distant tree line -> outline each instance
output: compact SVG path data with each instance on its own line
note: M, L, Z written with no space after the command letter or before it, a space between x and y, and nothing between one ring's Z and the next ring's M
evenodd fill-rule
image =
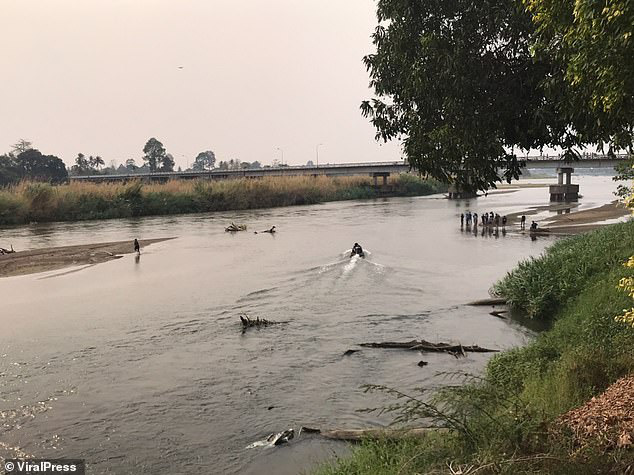
M45 181L53 183L60 183L68 180L68 172L64 163L60 158L52 155L44 155L38 150L33 148L31 142L25 140L21 140L12 146L12 150L8 153L4 155L0 155L0 186L4 186L24 180L30 180Z
M26 180L43 181L56 184L67 181L69 176L111 175L116 174L138 174L160 172L173 172L175 167L174 157L166 149L162 142L153 137L148 140L142 150L141 165L137 165L137 161L133 158L129 158L122 164L117 165L114 161L107 168L103 158L98 155L86 155L80 152L76 157L73 165L67 169L64 163L60 158L50 155L44 155L32 146L31 142L22 139L13 145L10 152L4 155L0 155L0 187ZM218 169L223 170L234 170L257 169L262 168L260 161L248 162L243 162L237 159L232 159L218 162L216 168L216 156L212 150L206 150L199 153L188 170L199 171ZM278 164L274 162L273 166L283 166Z

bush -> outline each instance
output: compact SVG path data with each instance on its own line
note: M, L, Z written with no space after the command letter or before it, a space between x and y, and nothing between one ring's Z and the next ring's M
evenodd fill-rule
M492 289L495 294L506 298L509 305L527 313L530 317L545 320L552 318L555 314L554 310L579 292L593 276L609 270L626 261L634 248L634 221L600 229L584 235L556 242L544 255L522 262Z

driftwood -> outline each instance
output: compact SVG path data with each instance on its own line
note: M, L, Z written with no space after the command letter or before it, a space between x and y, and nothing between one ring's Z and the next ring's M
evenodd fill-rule
M273 433L268 436L264 439L255 442L246 447L248 449L259 447L272 447L287 443L294 438L294 429L290 429L277 433Z
M4 248L0 248L0 255L11 254L15 253L16 251L14 250L12 244L10 250Z
M443 352L451 354L455 356L465 356L465 352L474 352L478 353L493 352L498 352L499 350L483 348L477 345L465 346L460 344L458 345L454 345L447 343L433 343L422 340L414 340L409 342L392 342L370 343L363 343L359 345L363 347L376 348L398 349L413 350L424 352Z
M506 299L504 298L500 298L494 297L496 298L490 298L478 300L471 302L470 302L465 305L472 306L487 306L502 305L506 304Z
M503 315L509 312L505 310L500 310L502 311L494 311L490 312L490 315L494 316L501 319L508 320L508 317L507 317Z
M232 222L225 230L227 232L234 232L245 231L247 230L247 226L245 225L236 225L236 224Z
M406 437L423 437L431 433L444 432L449 430L445 428L422 428L400 429L346 429L324 430L306 427L302 427L299 433L316 433L325 438L333 440L356 442L369 439L386 439L384 438L396 439Z
M260 328L285 323L283 322L277 322L264 319L257 317L253 319L246 315L244 316L240 316L240 321L241 319L243 333L250 328Z

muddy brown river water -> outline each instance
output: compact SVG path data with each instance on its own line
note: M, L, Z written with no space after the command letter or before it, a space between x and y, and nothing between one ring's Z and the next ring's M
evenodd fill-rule
M140 238L178 237L145 249L138 261L133 255L71 273L67 270L0 280L0 457L24 456L86 458L89 473L258 473L295 474L346 448L342 445L305 436L284 447L245 449L248 444L270 433L305 425L330 428L384 427L391 419L355 411L386 402L381 396L363 394L361 384L378 383L405 389L440 386L447 380L438 373L450 371L480 372L490 355L474 353L461 360L442 354L421 355L407 352L367 349L344 358L342 353L362 342L422 338L433 341L451 341L505 349L526 343L533 332L517 324L489 316L487 308L464 307L463 303L486 296L489 288L521 259L540 253L553 239L532 239L512 231L498 238L461 232L457 215L466 210L510 213L545 204L548 192L543 188L529 188L468 201L449 201L438 196L330 203L322 205L243 212L30 226L0 230L0 242L22 249ZM610 201L614 186L607 177L581 177L584 208ZM289 323L241 334L238 316L243 313ZM344 253L357 241L369 252L367 258L350 260ZM223 232L229 221L248 224L250 232L231 234ZM280 231L273 236L251 233L273 225ZM416 365L422 358L430 363L422 369Z

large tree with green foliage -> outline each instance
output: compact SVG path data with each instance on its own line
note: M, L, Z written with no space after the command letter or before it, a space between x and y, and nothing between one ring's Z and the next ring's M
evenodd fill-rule
M64 163L60 158L50 155L43 155L39 150L33 149L29 149L19 154L15 159L15 161L20 177L32 180L45 181L56 183L65 182L68 178L68 173Z
M151 172L157 171L162 165L166 157L166 150L162 143L155 138L150 138L145 145L143 149L144 154L143 159L148 165Z
M581 143L595 144L609 149L631 149L634 118L634 2L627 0L596 1L592 0L523 0L537 28L534 40L534 50L536 57L546 58L554 66L543 84L548 91L562 91L561 96L566 102L561 108L568 116L571 127Z
M208 150L199 153L196 157L193 164L193 169L199 171L207 169L211 169L214 167L216 159L215 154L212 150Z
M561 67L554 53L546 48L539 49L540 28L533 15L520 0L486 0L475 2L468 0L378 0L378 25L373 36L376 52L367 56L365 60L377 98L362 104L362 112L371 119L377 130L377 140L402 139L404 156L415 169L444 181L454 181L470 189L488 189L502 179L511 180L519 175L521 164L514 151L553 147L563 147L566 159L578 156L578 146L603 143L600 138L612 138L623 131L623 122L597 124L595 113L574 100L574 90L557 78ZM619 145L627 144L629 134L625 134Z
M18 182L21 178L20 171L15 160L15 157L11 154L6 155L0 155L0 186L5 186L14 183Z
M160 171L166 172L170 172L174 171L175 162L174 158L171 154L167 153L166 153L162 160L161 164Z

